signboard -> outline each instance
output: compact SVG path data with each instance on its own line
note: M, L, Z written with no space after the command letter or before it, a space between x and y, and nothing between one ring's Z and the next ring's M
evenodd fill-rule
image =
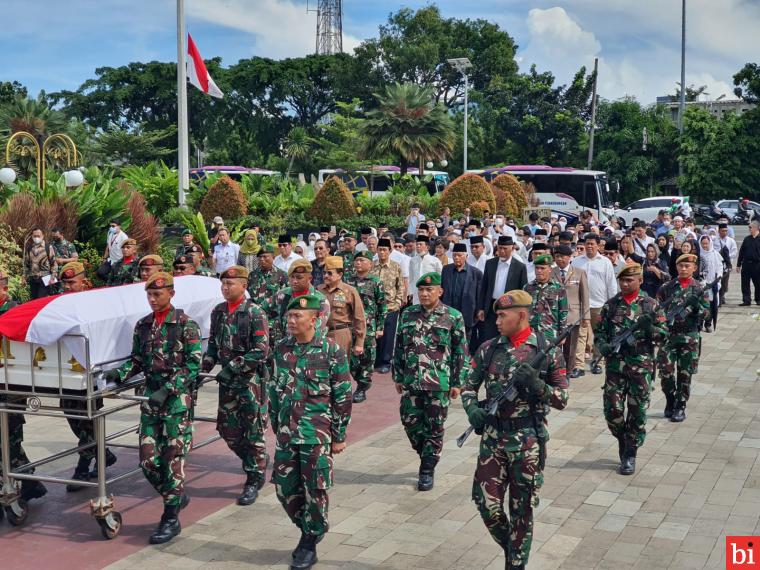
M535 212L539 215L539 219L544 217L551 218L552 212L551 208L547 207L524 207L523 210L523 219L528 220L530 214Z

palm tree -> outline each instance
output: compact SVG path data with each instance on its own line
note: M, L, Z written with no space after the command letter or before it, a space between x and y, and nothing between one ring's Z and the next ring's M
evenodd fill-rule
M290 158L286 176L287 180L295 160L303 160L308 156L310 148L310 140L306 131L303 127L297 126L291 129L284 141L284 154Z
M362 129L365 141L363 150L365 155L372 158L390 155L398 157L402 174L406 174L409 165L417 161L442 160L451 154L454 148L455 140L453 123L443 107L434 103L434 93L432 88L411 83L395 83L387 86L382 94L374 94L380 106L376 109L369 111Z

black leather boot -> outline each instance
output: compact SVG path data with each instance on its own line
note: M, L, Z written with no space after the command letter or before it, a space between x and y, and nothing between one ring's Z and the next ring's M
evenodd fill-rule
M366 399L366 390L363 388L357 388L353 395L353 403L361 403L365 401Z
M633 446L629 445L625 449L624 456L621 462L619 473L622 475L630 475L634 474L635 470L635 461L637 449Z
M318 562L316 551L316 544L319 539L313 535L302 535L299 544L292 554L292 562L290 566L291 570L308 570L315 564Z
M686 418L686 411L685 413L686 403L682 402L676 405L673 412L672 416L669 421L678 423L683 422Z
M91 458L80 456L77 466L75 469L72 479L80 481L89 481L90 477L90 468ZM66 492L76 492L81 490L85 487L83 486L72 484L66 484Z
M435 462L434 458L424 457L421 461L418 480L418 491L428 491L432 489L434 485L434 474Z
M666 394L666 406L664 412L664 418L671 418L673 414L674 404L674 397Z
M165 505L164 512L156 529L149 539L150 544L162 544L168 542L173 538L181 533L181 526L178 517L180 506L173 506Z
M48 491L41 481L37 481L23 480L21 486L20 497L25 501L27 501L43 497Z
M242 493L237 500L237 504L241 506L248 506L256 502L260 486L259 481L260 478L258 474L252 473L247 473L247 478Z

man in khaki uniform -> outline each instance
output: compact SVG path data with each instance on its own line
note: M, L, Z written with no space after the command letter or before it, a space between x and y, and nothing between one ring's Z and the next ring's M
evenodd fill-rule
M324 276L324 283L318 286L317 290L327 298L330 306L330 316L327 324L328 332L328 338L332 339L349 354L359 355L363 354L366 331L366 318L361 297L356 289L342 281L344 273L343 257L331 256L326 258Z
M571 265L573 252L569 245L560 245L554 249L554 260L556 264L552 271L552 277L565 288L569 310L567 318L567 323L574 323L580 320L582 325L573 329L568 342L563 343L563 351L569 378L577 378L585 375L584 364L584 359L576 354L582 330L584 338L590 328L590 316L589 291L587 275L584 270Z

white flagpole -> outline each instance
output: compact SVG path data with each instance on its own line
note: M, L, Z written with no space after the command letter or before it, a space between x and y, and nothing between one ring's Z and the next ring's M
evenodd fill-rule
M178 194L178 206L185 206L185 194L189 189L189 155L188 132L187 97L186 58L187 53L185 20L184 15L184 0L177 0L177 82L178 104L178 171L179 175Z

